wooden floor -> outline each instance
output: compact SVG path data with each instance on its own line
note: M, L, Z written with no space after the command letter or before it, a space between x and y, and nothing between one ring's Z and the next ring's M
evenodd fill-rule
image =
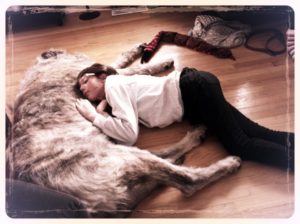
M107 12L103 12L101 16L94 20L88 21L82 21L78 19L78 14L74 13L66 15L64 26L34 30L7 35L6 48L7 67L6 72L6 95L7 105L13 105L23 73L40 53L50 48L58 48L73 52L84 53L96 61L109 65L121 52L130 48L135 44L150 41L160 30L168 30L186 34L193 24L196 13L172 13L136 14L113 17ZM132 214L132 218L158 217L223 218L251 218L255 217L272 218L287 218L292 216L294 211L294 175L278 169L257 163L244 161L239 172L210 185L189 198L185 198L180 191L171 187L162 187L154 192L139 205ZM294 131L294 62L285 54L273 57L263 53L256 52L240 47L232 50L236 60L220 59L184 48L171 45L163 45L152 60L159 60L165 57L172 57L175 61L175 68L180 69L187 66L209 71L217 75L220 80L226 99L250 118L263 125L273 129L288 131ZM147 129L143 127L137 143L139 147L151 150L158 150L164 146L179 140L191 127L186 123L172 125L163 129ZM216 139L210 137L204 144L196 148L186 156L185 165L190 166L204 166L226 156L226 152ZM287 27L280 23L275 26L285 31ZM256 41L261 42L264 36Z

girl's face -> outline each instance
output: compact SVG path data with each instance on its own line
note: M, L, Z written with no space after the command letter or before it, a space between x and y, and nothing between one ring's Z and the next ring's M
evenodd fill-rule
M90 101L99 101L104 99L105 97L104 86L105 82L106 74L102 74L98 76L94 75L89 75L91 76L84 75L84 76L80 78L79 82L80 88L80 90L86 98Z

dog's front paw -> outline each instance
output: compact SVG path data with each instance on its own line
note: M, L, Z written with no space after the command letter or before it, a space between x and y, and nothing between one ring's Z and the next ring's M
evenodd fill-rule
M147 47L147 43L140 43L138 46L138 48L142 51Z
M165 70L172 68L174 65L174 60L172 59L168 59L163 62L163 66Z

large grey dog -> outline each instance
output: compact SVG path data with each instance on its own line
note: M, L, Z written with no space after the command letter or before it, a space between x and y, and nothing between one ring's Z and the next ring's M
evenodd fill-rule
M140 148L115 144L89 122L82 117L75 108L75 100L79 97L74 88L77 75L82 69L91 65L95 62L82 54L71 54L61 50L49 50L38 57L35 63L27 71L14 107L14 114L11 139L7 149L7 158L11 172L11 177L40 185L72 195L79 199L92 217L95 213L98 217L123 217L129 214L132 209L159 184L174 186L188 196L212 182L238 169L241 161L238 157L230 156L207 167L197 168L176 165L176 161L194 147L201 143L201 139L205 134L205 127L200 127L189 133L179 142L154 154ZM151 75L172 67L173 61L169 59L158 63L140 65L122 69L140 55L142 46L138 46L125 53L113 64L120 74L130 75L138 72Z

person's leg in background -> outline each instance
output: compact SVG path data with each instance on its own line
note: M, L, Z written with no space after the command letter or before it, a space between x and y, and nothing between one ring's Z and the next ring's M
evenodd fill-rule
M287 51L288 52L289 56L291 56L294 61L295 51L295 38L294 17L294 12L292 8L288 13L288 25L287 23L288 28L286 32Z
M295 31L292 29L288 29L286 33L287 43L287 51L289 55L290 56L291 56L294 61L295 51Z

